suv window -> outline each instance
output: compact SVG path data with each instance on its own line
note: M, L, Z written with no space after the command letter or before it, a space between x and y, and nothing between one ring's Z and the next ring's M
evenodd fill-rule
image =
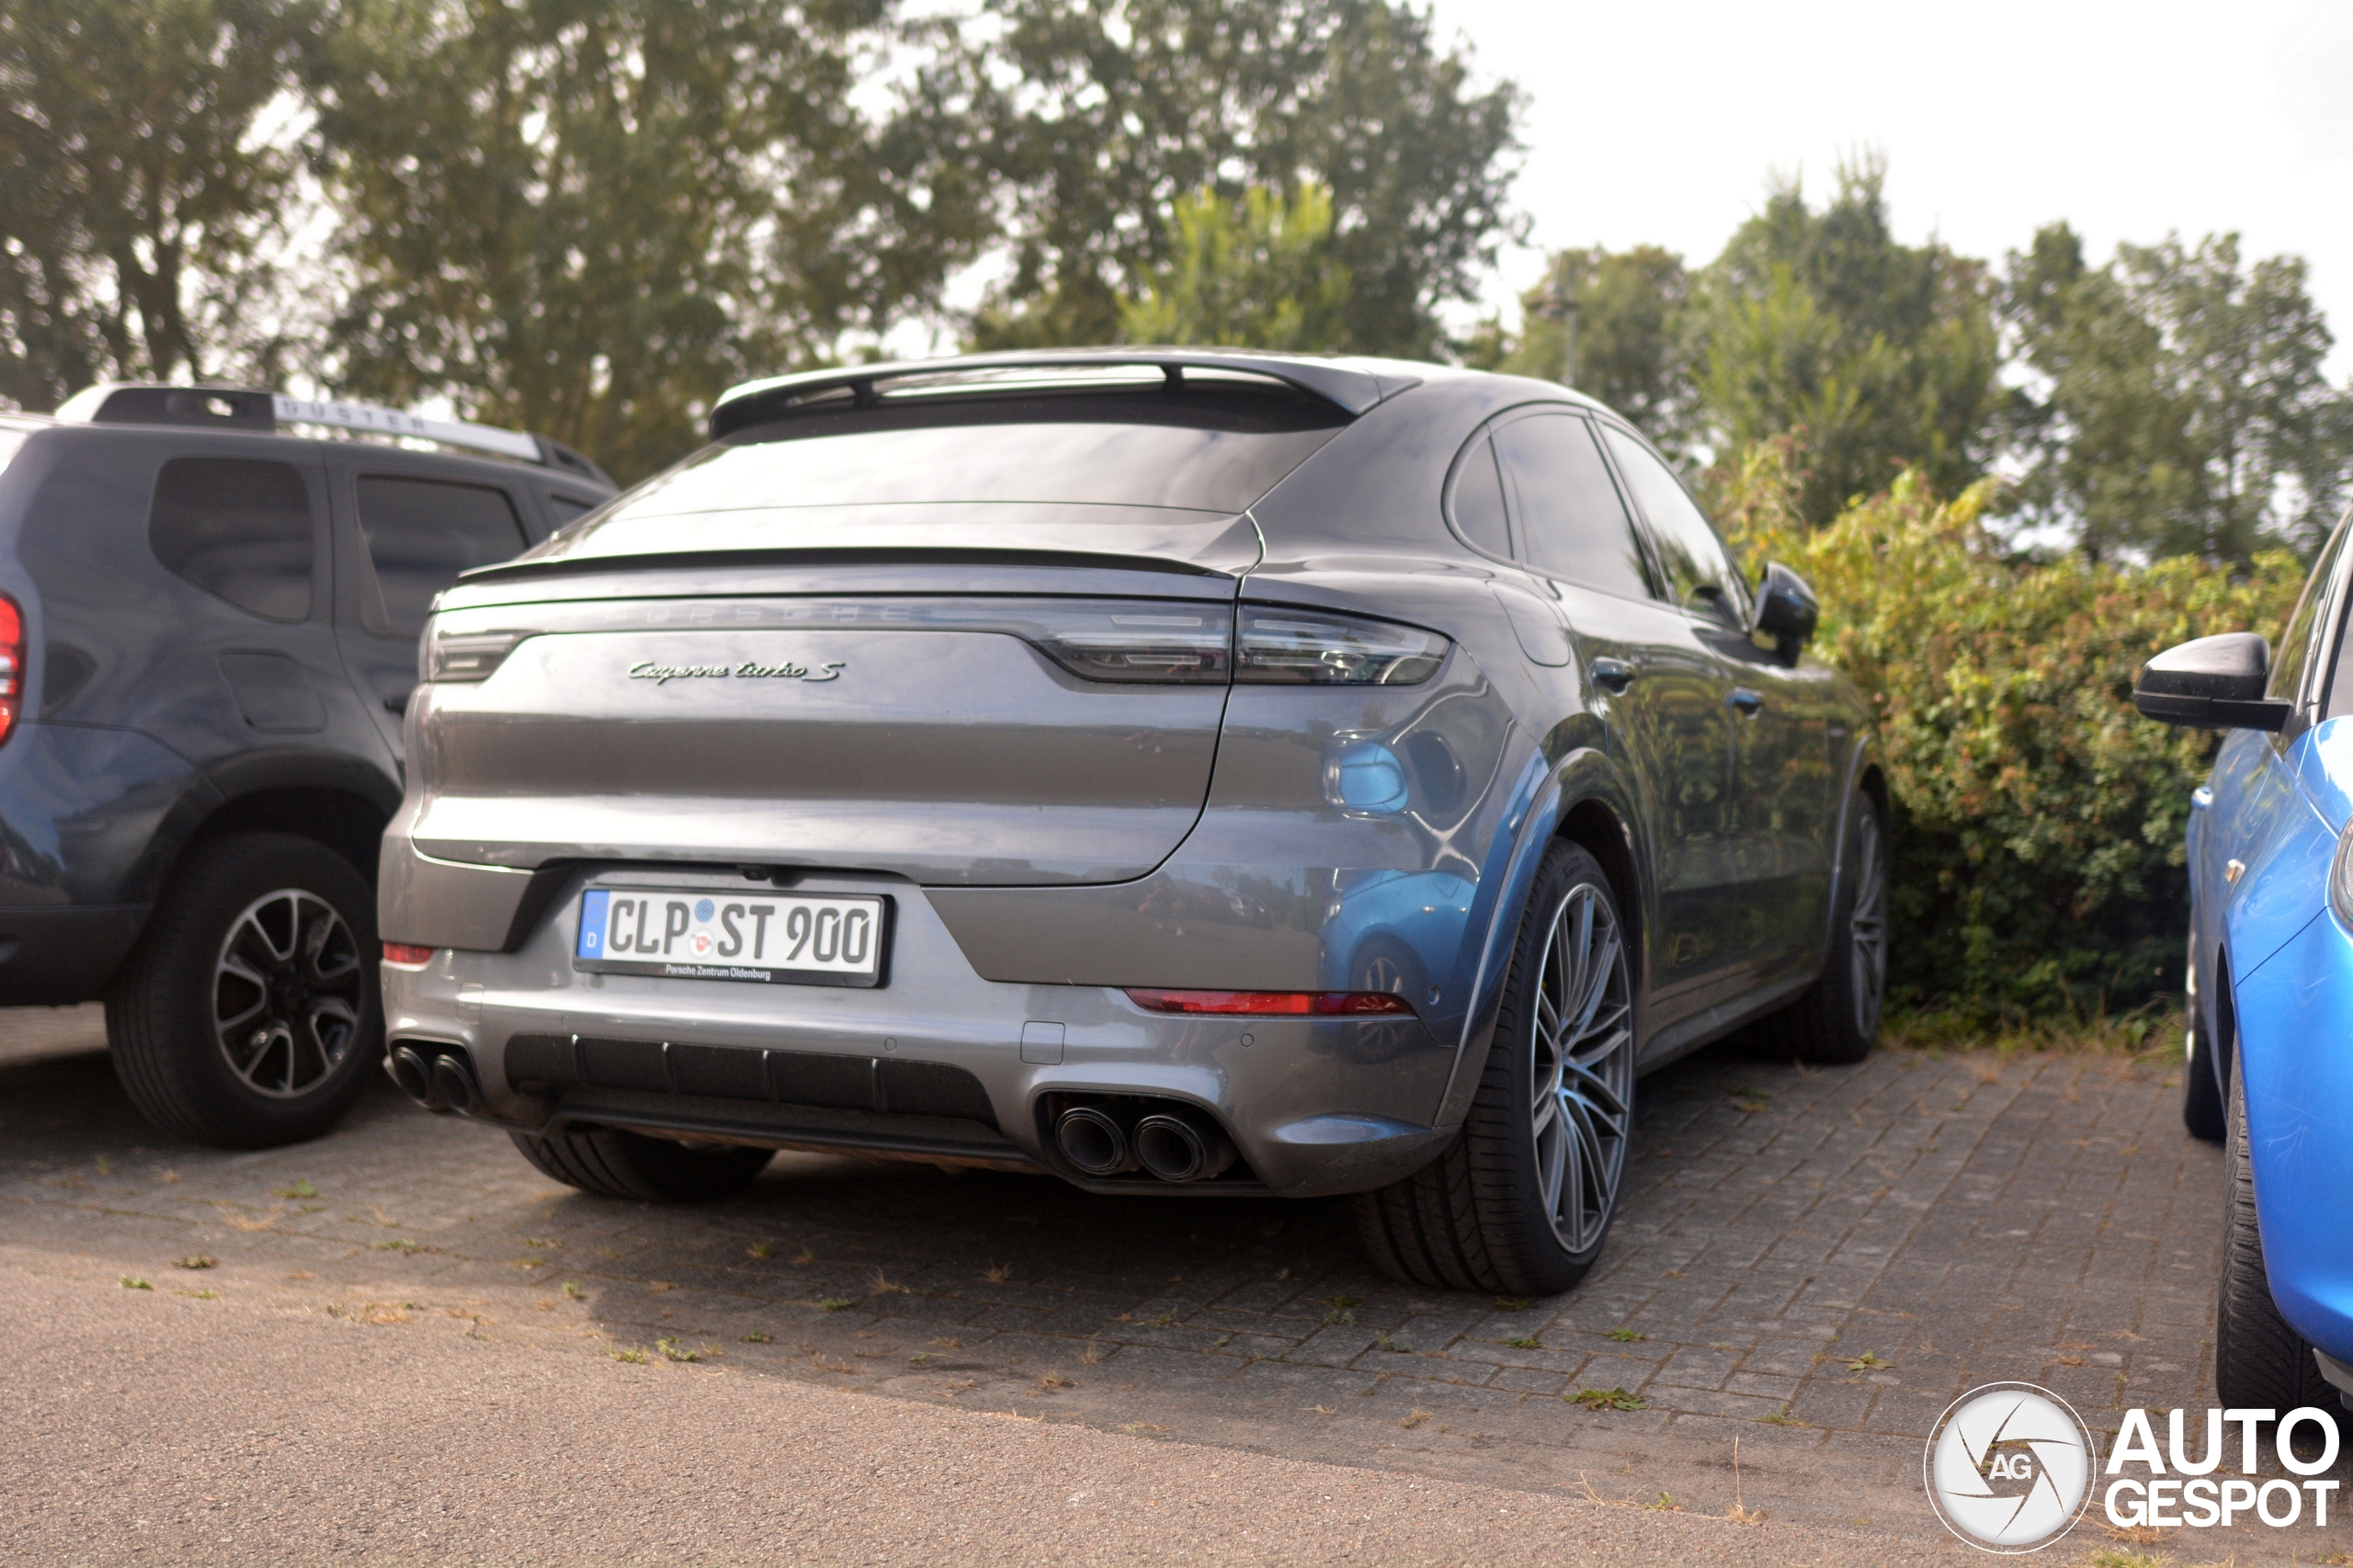
M1458 530L1466 540L1482 551L1506 559L1511 555L1502 483L1491 441L1482 437L1465 454L1457 475L1452 514Z
M1651 592L1639 545L1619 493L1593 437L1589 422L1574 415L1545 415L1521 419L1496 431L1495 445L1512 478L1523 558L1540 572L1628 597L1649 597Z
M496 488L440 481L367 475L358 480L358 518L374 571L376 593L366 597L362 618L370 631L412 639L422 632L432 598L466 569L509 560L527 543L510 499Z
M314 540L311 501L301 475L290 464L260 460L183 458L165 462L158 476L149 522L150 546L163 565L191 584L259 618L289 623L307 620L312 612Z
M1652 530L1666 577L1667 597L1677 604L1741 624L1746 617L1746 595L1726 549L1706 517L1671 471L1641 443L1619 429L1605 426L1605 438Z

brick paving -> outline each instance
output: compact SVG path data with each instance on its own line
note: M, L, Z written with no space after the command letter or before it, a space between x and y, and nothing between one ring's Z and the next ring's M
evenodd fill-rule
M1566 1296L1527 1302L1398 1287L1366 1264L1342 1203L1095 1198L1046 1179L790 1154L741 1199L688 1210L585 1199L540 1177L495 1132L417 1112L383 1086L332 1137L298 1148L233 1155L166 1143L128 1108L102 1055L71 1053L83 1014L0 1014L0 1267L119 1287L118 1275L343 1317L369 1332L461 1332L574 1354L694 1355L730 1369L1310 1459L1722 1513L1740 1499L1769 1515L1938 1538L1919 1487L1921 1437L1957 1394L1996 1379L2040 1382L2109 1432L2124 1407L2205 1403L2220 1243L2221 1154L2181 1132L2176 1062L1882 1051L1859 1068L1806 1070L1726 1044L1643 1080L1631 1191L1599 1268ZM2330 1530L2207 1532L2174 1546L2252 1556L2345 1548ZM1579 1392L1622 1390L1631 1409L1578 1407ZM218 1267L182 1271L173 1260L199 1253Z

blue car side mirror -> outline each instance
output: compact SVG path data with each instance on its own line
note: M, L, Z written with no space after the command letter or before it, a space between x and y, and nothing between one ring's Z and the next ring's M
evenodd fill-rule
M2270 732L2281 731L2294 709L2291 702L2267 699L2269 651L2265 640L2253 633L2239 632L2203 637L2160 653L2144 666L2133 690L2133 701L2141 714L2170 724L2213 729L2244 728Z
M1777 562L1767 564L1760 574L1751 628L1752 631L1772 637L1780 658L1791 664L1814 633L1819 620L1818 602L1809 585L1794 571Z

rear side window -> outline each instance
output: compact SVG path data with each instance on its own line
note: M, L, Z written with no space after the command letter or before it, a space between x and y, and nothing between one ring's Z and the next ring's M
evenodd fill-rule
M560 528L593 510L600 504L566 495L551 494L547 498L549 509L555 527Z
M309 619L313 602L314 541L311 501L301 474L289 464L259 460L186 458L168 460L159 473L149 524L150 546L163 565L189 583L259 618L288 623Z
M1512 479L1523 556L1531 565L1547 574L1628 597L1650 597L1650 588L1637 540L1616 486L1585 418L1567 415L1541 415L1516 421L1495 433L1495 446Z
M1510 553L1504 494L1491 441L1483 437L1466 453L1457 476L1452 512L1457 528L1469 543L1495 556L1508 558Z
M1705 517L1672 472L1638 442L1616 428L1606 429L1606 437L1636 501L1650 524L1667 580L1668 597L1680 606L1723 618L1737 625L1745 619L1746 597L1726 549Z
M2268 687L2268 695L2276 699L2296 701L2317 641L2316 625L2348 532L2347 524L2340 522L2322 551L2279 642ZM2331 717L2341 698L2332 694L2326 712ZM2339 688L2347 685L2340 668L2336 684Z
M358 480L358 517L374 574L375 592L364 606L363 619L370 631L412 639L422 631L432 599L464 570L508 560L524 549L526 543L514 506L505 493L494 488L439 481L373 476Z

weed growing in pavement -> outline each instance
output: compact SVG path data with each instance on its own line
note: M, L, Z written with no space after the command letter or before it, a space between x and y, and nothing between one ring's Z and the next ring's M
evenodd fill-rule
M1655 1501L1642 1506L1654 1511L1684 1511L1668 1492L1661 1489Z
M1530 1309L1534 1303L1529 1300L1499 1296L1493 1299L1495 1309L1500 1312L1523 1312Z
M812 1249L804 1247L790 1262L795 1266L803 1266L816 1262L816 1256Z
M756 1344L766 1344L773 1342L773 1336L767 1334L756 1331L744 1335L744 1342Z
M1212 1343L1212 1348L1222 1348L1230 1344L1233 1336L1230 1334L1224 1334L1217 1336Z
M1416 1405L1407 1416L1401 1418L1398 1424L1403 1428L1410 1429L1417 1426L1428 1419L1428 1413Z
M750 1244L747 1250L750 1256L760 1258L774 1257L776 1249L774 1243L767 1241L759 1241Z
M936 1337L931 1342L933 1346L939 1348L951 1350L961 1348L961 1341L954 1337Z
M609 1350L606 1353L616 1361L637 1365L645 1365L649 1363L649 1358L645 1352L641 1349L631 1348Z
M566 1281L562 1286L563 1293L569 1298L575 1301L585 1300L587 1293L577 1282Z
M1806 1428L1811 1425L1784 1410L1759 1418L1763 1423L1781 1426L1798 1428Z
M1878 1357L1874 1351L1866 1351L1863 1355L1846 1363L1848 1370L1861 1372L1889 1369L1893 1368L1893 1363Z
M854 1300L844 1298L823 1298L818 1303L822 1310L829 1312L845 1311L858 1304Z
M110 1160L107 1155L101 1154L96 1157L96 1167L98 1174L102 1176L111 1176L114 1172Z
M199 1300L220 1300L220 1292L208 1289L200 1290L176 1290L175 1294L184 1297Z
M691 1363L722 1355L716 1348L706 1346L699 1350L689 1348L675 1336L665 1336L656 1340L656 1347L666 1360L674 1362Z
M2164 1560L2154 1555L2127 1549L2109 1548L2096 1551L2088 1561L2088 1568L2163 1568ZM2328 1562L2340 1562L2349 1561L2341 1554L2322 1561Z
M930 1358L930 1352L918 1352L909 1358L908 1364L915 1367L919 1367L926 1363Z
M1608 1389L1584 1389L1572 1395L1563 1395L1564 1400L1588 1409L1598 1410L1605 1409L1625 1412L1647 1409L1646 1401L1619 1386Z
M407 1255L413 1255L423 1250L421 1244L408 1238L394 1238L373 1244L374 1250L387 1250L395 1251Z
M1768 1093L1753 1086L1743 1085L1733 1087L1729 1092L1737 1108L1744 1112L1753 1114L1764 1111L1768 1106L1772 1096Z
M118 1283L122 1289L140 1290L153 1290L153 1285L144 1278L128 1274L119 1276Z
M598 1256L607 1259L619 1259L621 1255L619 1249L608 1247L601 1246L597 1249Z
M1050 1370L1039 1379L1039 1387L1042 1390L1060 1390L1077 1386L1074 1382L1058 1370Z
M1375 1330L1373 1335L1374 1347L1388 1353L1409 1354L1414 1351L1411 1346L1393 1338L1385 1332Z
M1606 1337L1614 1342L1622 1343L1636 1343L1646 1342L1651 1336L1628 1327L1621 1326L1609 1332Z
M881 1296L897 1293L911 1293L906 1287L900 1285L890 1280L883 1269L878 1267L873 1272L869 1287L870 1296Z
M1173 1310L1165 1310L1149 1321L1160 1326L1172 1326L1176 1322L1176 1315ZM1332 1322L1332 1318L1327 1316L1325 1322Z
M1354 1324L1356 1320L1353 1309L1361 1303L1361 1299L1345 1295L1336 1295L1324 1299L1330 1309L1323 1318L1324 1324Z
M1090 1337L1081 1347L1079 1358L1083 1363L1091 1365L1097 1364L1103 1359L1104 1352L1099 1341Z
M1011 1271L1010 1265L992 1262L983 1269L983 1278L990 1282L1001 1283L1008 1280Z
M175 1261L174 1267L183 1269L193 1270L208 1269L217 1266L217 1260L210 1256L200 1254L189 1254Z
M315 1199L319 1192L308 1178L300 1178L289 1187L278 1190L277 1196L287 1199Z

